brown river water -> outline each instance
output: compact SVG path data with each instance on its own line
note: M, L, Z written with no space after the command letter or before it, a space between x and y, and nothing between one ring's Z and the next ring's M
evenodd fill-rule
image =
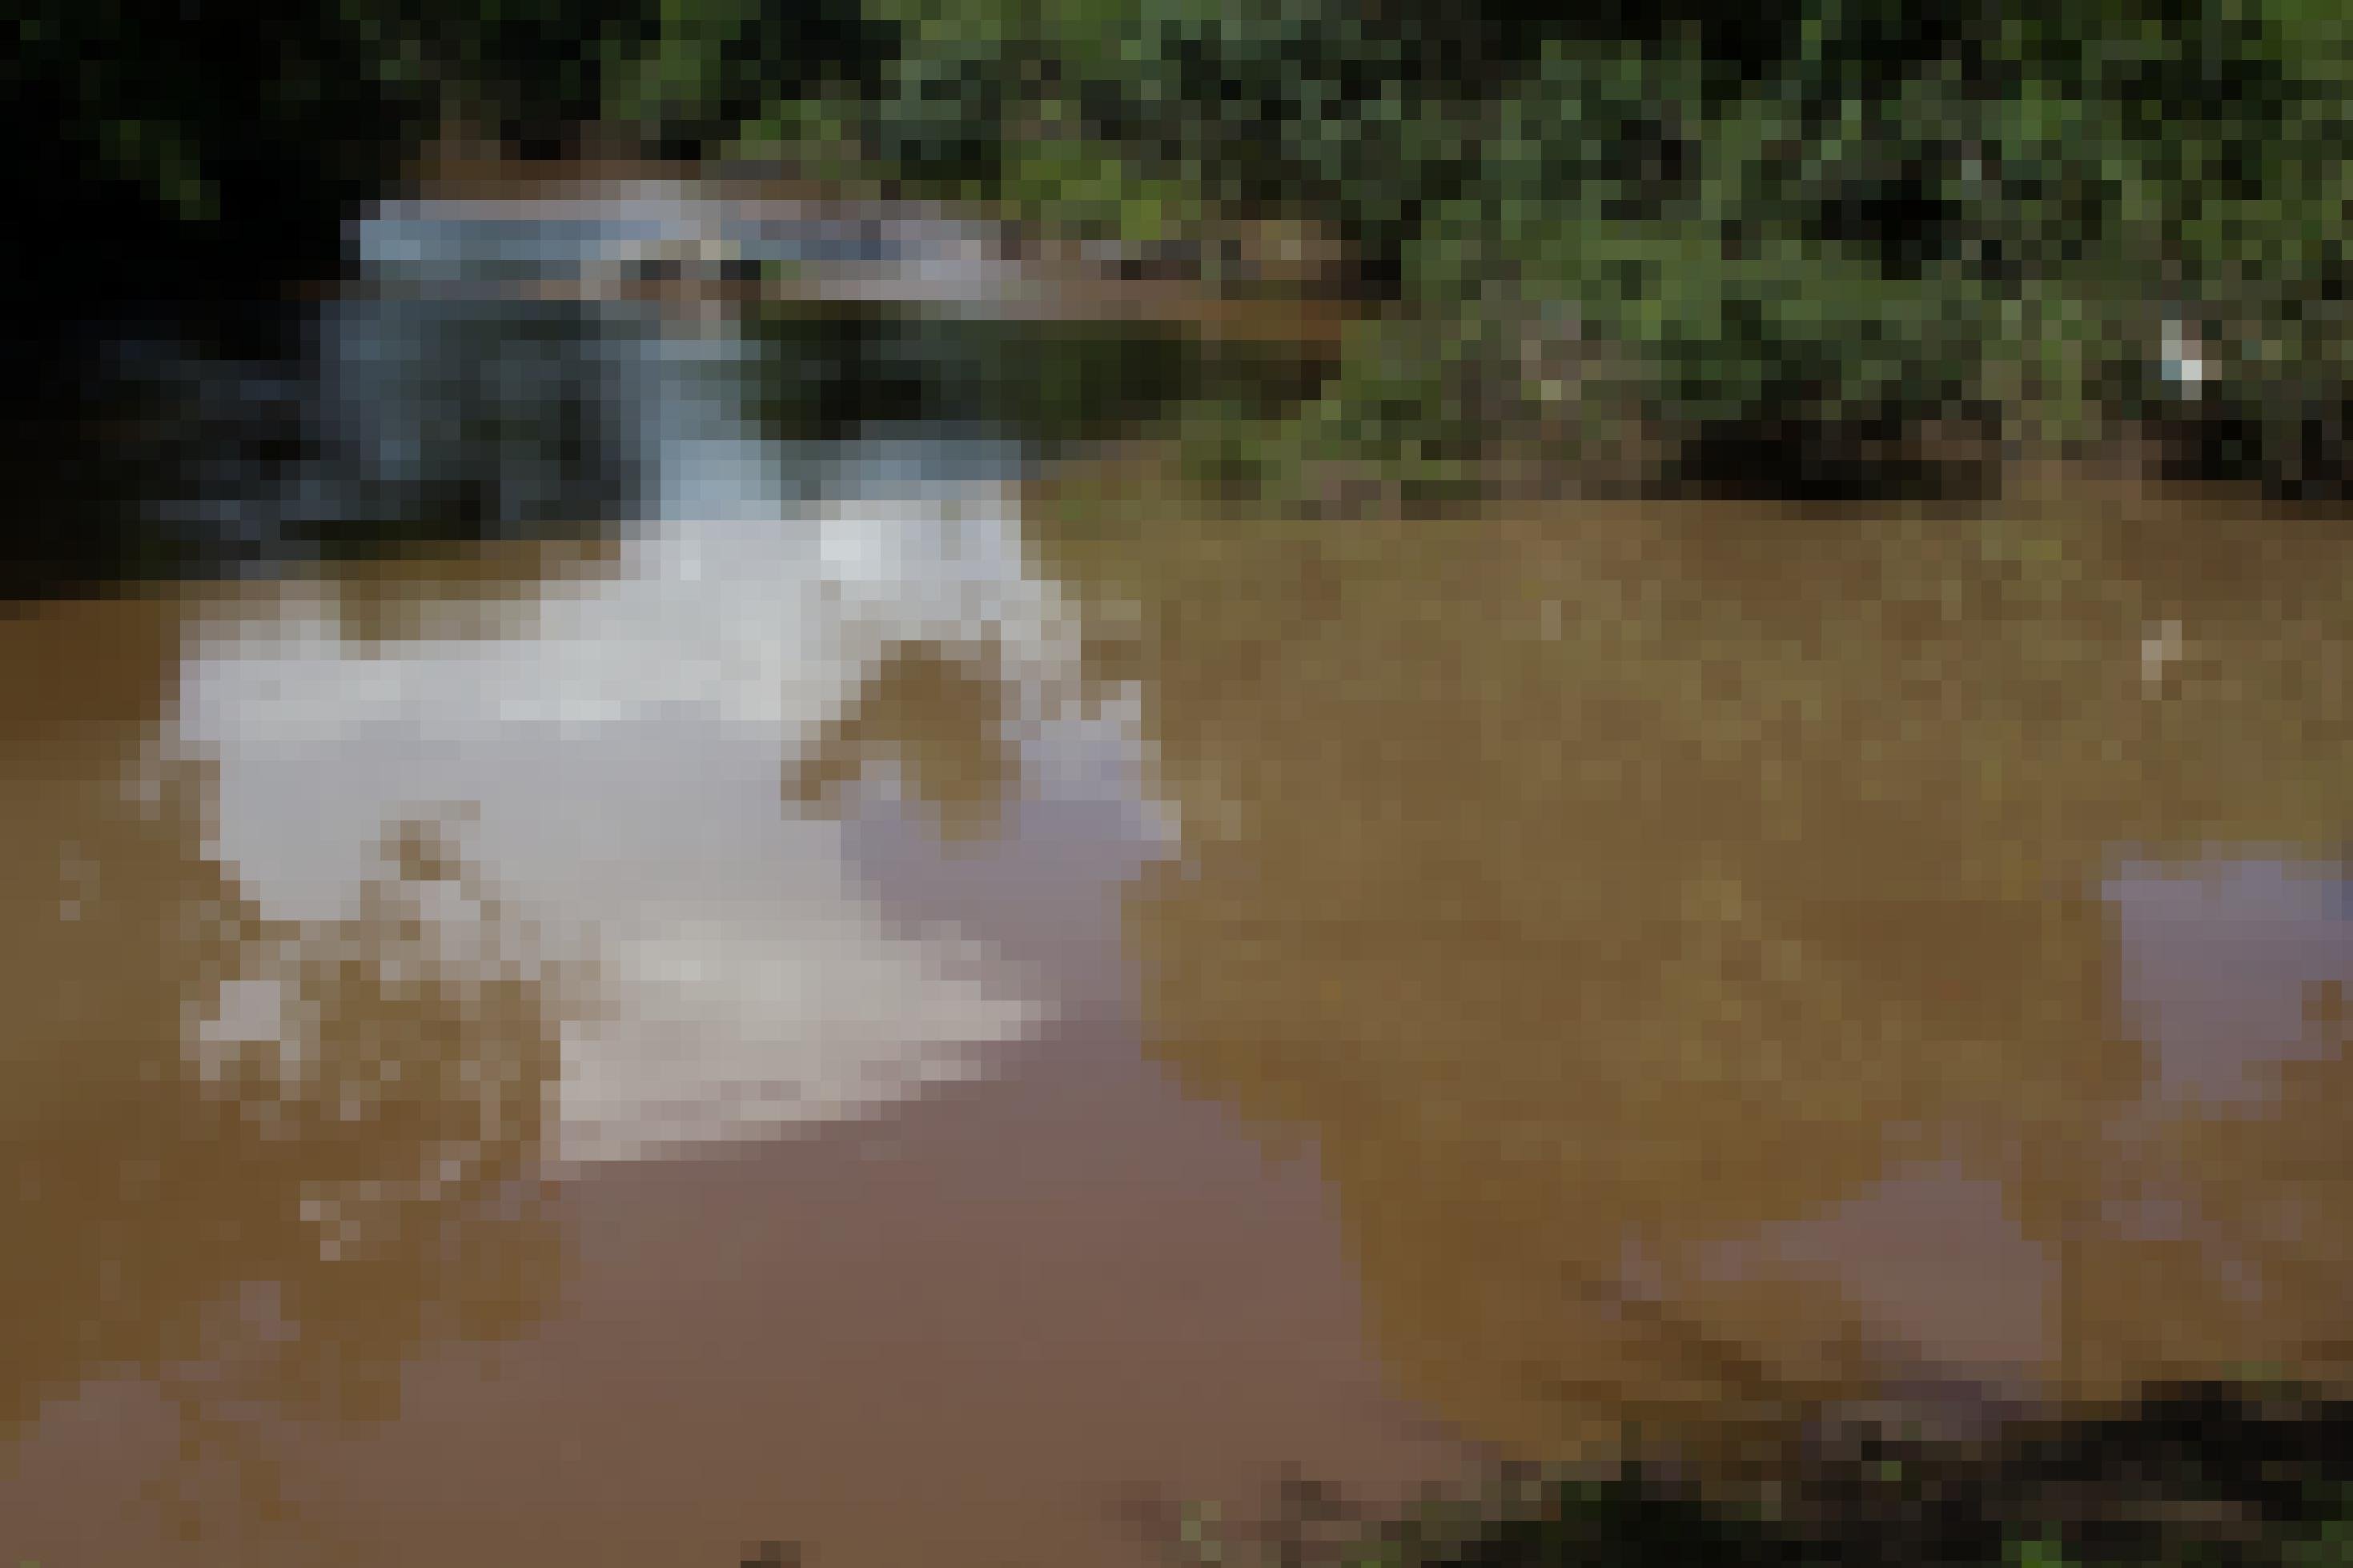
M2353 530L2126 485L2040 484L1978 515L1600 505L1343 529L1189 514L1147 467L1036 472L935 428L795 444L774 436L728 379L760 353L724 325L637 316L586 332L607 419L608 528L47 595L0 620L0 1563L733 1564L786 1542L814 1568L1147 1563L1147 1504L1208 1498L1246 1514L1287 1467L1376 1499L1462 1477L1482 1457L1595 1454L1628 1430L1736 1435L1812 1400L1882 1402L1926 1419L2246 1367L2335 1375L2353 1358L2353 1157L2346 1141ZM452 384L496 382L512 322L456 338L355 318L313 399L365 410L371 482L396 489ZM427 344L408 382L363 342ZM507 447L482 462L530 501Z

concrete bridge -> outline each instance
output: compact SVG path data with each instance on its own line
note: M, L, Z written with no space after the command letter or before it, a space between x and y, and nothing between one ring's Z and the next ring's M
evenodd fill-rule
M804 278L818 288L831 282L894 280L913 286L950 279L967 291L983 292L1017 271L1002 226L913 211L720 199L653 187L586 196L496 199L432 198L385 203L365 227L359 259L365 274L387 282L523 284L581 280L615 288L628 281L724 283L776 276Z
M776 300L894 303L1007 319L1133 319L1185 322L1215 334L1311 342L1336 335L1346 316L1342 307L1308 299L1239 300L1182 273L1185 258L1162 248L1038 245L1009 224L912 204L825 202L722 195L685 182L643 181L554 195L424 196L383 204L358 230L355 280L365 289L649 300L702 310Z

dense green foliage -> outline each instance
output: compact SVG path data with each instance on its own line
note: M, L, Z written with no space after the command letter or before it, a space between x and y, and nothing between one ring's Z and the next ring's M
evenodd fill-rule
M1936 425L2014 454L2174 421L2293 483L2330 479L2345 389L2343 204L2348 29L2332 8L2294 3L2068 4L2032 15L1976 4L1821 0L1801 6L1591 9L1575 25L1506 27L1470 8L1297 0L1240 11L1191 0L1052 0L902 18L921 38L878 111L886 155L997 191L1044 159L1089 173L1066 206L1148 234L1171 214L1293 212L1330 226L1399 310L1365 338L1338 384L1286 439L1299 454L1371 464L1440 489L1515 439L1544 455L1664 437L1663 452L1709 463L1760 448L1783 479L1792 462L1877 464ZM2172 317L2200 336L2221 380L2192 395L2160 382L2162 322Z
M1810 0L1805 5L1596 5L1543 26L1505 8L1397 0L849 0L786 5L753 0L340 0L300 29L247 27L196 7L41 3L5 69L22 120L60 122L77 169L111 171L191 217L345 191L432 117L454 110L525 146L561 148L586 124L667 152L770 151L812 168L997 202L1069 227L1150 240L1236 216L1305 218L1340 240L1385 311L1319 404L1262 447L1286 467L1353 466L1433 492L1475 481L1504 453L1573 468L1631 453L1719 468L1756 453L1781 478L1918 455L1932 432L1969 451L2018 454L2156 428L2292 484L2334 481L2348 379L2343 230L2353 24L2316 0L2076 0L2025 10L1976 0ZM2219 378L2193 395L2161 380L2161 324L2172 318L2197 332Z

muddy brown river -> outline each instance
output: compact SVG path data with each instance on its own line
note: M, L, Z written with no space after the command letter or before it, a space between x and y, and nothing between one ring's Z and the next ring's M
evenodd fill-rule
M2353 529L2202 497L2053 480L1972 516L1604 505L1350 528L1193 514L1150 467L1049 465L987 405L1029 362L893 338L891 375L931 386L845 428L777 414L843 395L804 342L624 301L438 302L429 295L323 307L281 387L250 365L149 341L124 353L154 395L101 436L142 519L212 546L195 565L27 595L0 616L0 1555L41 1564L734 1564L785 1542L812 1568L1146 1563L1149 1503L1212 1498L1246 1515L1288 1466L1372 1498L1462 1477L1482 1457L1600 1453L1630 1428L1736 1437L1816 1400L1878 1402L1926 1420L2112 1396L2147 1378L2251 1369L2334 1374L2353 1360L2353 1163L2346 1127ZM286 416L308 457L261 460L252 425Z

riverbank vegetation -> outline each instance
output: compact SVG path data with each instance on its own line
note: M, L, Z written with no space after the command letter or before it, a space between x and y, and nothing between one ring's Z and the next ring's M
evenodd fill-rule
M1174 1568L1633 1568L1948 1565L1954 1568L2054 1568L2073 1565L2318 1568L2353 1561L2353 1404L2316 1393L2225 1382L2153 1389L2127 1408L2022 1426L1972 1443L1934 1443L1874 1427L1842 1428L1741 1482L1721 1474L1704 1481L1665 1458L1578 1470L1505 1469L1483 1495L1434 1499L1381 1518L1296 1477L1286 1477L1264 1516L1241 1524L1206 1506L1160 1510L1154 1533Z
M2027 457L2116 451L2300 495L2341 491L2349 370L2345 227L2353 21L2312 0L2077 0L2025 12L1969 0L1593 7L1546 23L1493 5L1287 0L1240 8L1202 0L835 0L788 6L728 0L450 5L444 0L337 0L293 29L132 0L96 7L40 0L0 73L16 135L12 258L66 286L87 247L73 217L101 186L153 229L142 262L168 279L203 236L258 235L257 257L374 185L438 128L461 120L541 158L597 149L768 166L835 184L965 198L1237 287L1285 257L1327 258L1322 287L1360 295L1368 312L1323 392L1281 418L1208 409L1195 433L1228 482L1309 500L1351 495L1430 504L1513 489L1704 483L1802 491L1939 488Z

